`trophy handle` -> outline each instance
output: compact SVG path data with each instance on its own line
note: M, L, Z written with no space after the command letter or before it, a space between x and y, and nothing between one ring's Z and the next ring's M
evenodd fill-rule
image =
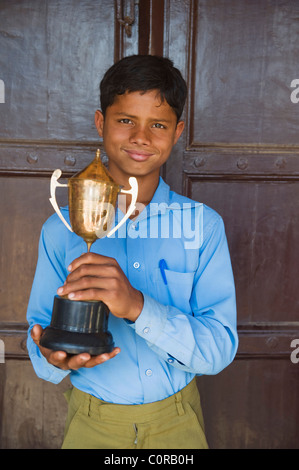
M50 190L51 198L49 198L49 200L57 214L66 227L72 232L73 232L72 228L71 227L67 222L63 216L57 203L56 198L55 192L57 187L66 187L69 185L65 184L58 183L58 179L60 178L62 173L60 169L56 169L53 173L51 179L50 186Z
M122 190L119 192L127 194L131 194L131 201L130 205L126 214L122 219L107 235L107 237L109 237L119 229L124 223L132 214L135 210L136 208L136 204L138 193L138 185L137 180L134 176L129 178L129 183L132 189L128 190Z

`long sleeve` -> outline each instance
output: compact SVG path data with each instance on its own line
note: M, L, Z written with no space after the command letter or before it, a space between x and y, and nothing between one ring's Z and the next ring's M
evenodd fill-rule
M190 302L191 314L184 312L172 305L164 305L149 295L144 294L144 308L134 326L136 333L146 340L149 347L174 367L196 374L216 374L226 367L234 358L238 344L236 329L236 309L234 281L223 221L218 215L207 229L205 239L199 253L199 260L197 269L194 275ZM166 269L165 276L169 281L167 285L171 301L175 303L177 299L184 290L184 278L182 274L174 277L173 272Z
M66 273L63 267L63 254L59 252L47 230L52 224L52 217L42 229L39 242L38 259L36 270L27 311L27 319L29 326L27 341L27 348L34 369L38 377L54 383L59 383L65 376L69 374L69 371L64 371L48 363L46 359L41 353L39 349L32 339L30 333L32 328L35 324L39 324L44 328L49 325L51 319L53 299L58 287L63 284L66 277Z

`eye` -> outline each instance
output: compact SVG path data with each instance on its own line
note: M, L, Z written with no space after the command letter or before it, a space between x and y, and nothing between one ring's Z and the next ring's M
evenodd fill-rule
M119 120L120 123L129 124L133 123L132 122L131 119L127 118L123 118Z
M162 129L166 129L166 125L165 127L164 125L160 123L156 123L152 126L155 128Z

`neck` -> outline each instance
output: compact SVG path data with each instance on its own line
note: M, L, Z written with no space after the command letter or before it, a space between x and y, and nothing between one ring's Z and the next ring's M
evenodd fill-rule
M157 188L159 184L159 176L157 177L152 179L140 177L137 177L138 185L138 196L137 201L142 204L144 205L148 205L151 201Z
M142 211L151 201L158 186L159 182L159 173L157 176L149 178L149 175L145 176L136 176L138 184L138 194L136 207L136 211L132 214L131 219L137 217ZM126 213L128 209L131 200L131 196L127 194L126 198L119 198L119 207L123 213ZM119 184L126 190L130 189L129 178L122 178L121 181L115 177L112 173L112 176L118 184Z
M135 176L137 180L138 184L138 193L137 202L145 205L149 204L152 199L155 192L159 184L159 172L154 172L150 174L144 175L138 175L134 174L130 175L120 174L113 168L108 167L109 172L115 182L116 182L126 190L130 189L129 180L130 176Z

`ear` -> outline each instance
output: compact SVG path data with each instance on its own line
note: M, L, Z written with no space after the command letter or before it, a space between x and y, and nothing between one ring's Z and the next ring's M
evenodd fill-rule
M184 129L185 125L184 121L179 121L177 124L175 132L174 144L176 144L180 137Z
M101 111L97 110L95 113L95 124L100 137L104 136L103 135L104 119L104 117Z

